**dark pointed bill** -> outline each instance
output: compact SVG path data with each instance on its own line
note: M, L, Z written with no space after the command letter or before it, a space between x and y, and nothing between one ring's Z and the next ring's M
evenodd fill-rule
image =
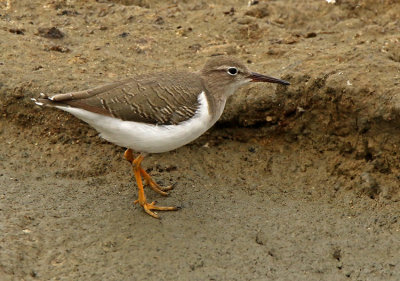
M286 85L290 85L290 83L284 80L279 79L263 75L258 73L253 72L247 77L253 80L251 81L254 82L263 82L276 83Z

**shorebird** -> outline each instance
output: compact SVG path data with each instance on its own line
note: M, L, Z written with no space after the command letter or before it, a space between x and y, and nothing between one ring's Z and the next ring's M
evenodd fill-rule
M228 97L234 94L239 87L254 82L268 82L289 85L289 82L250 71L247 66L234 58L222 56L217 56L209 59L201 70L197 72L175 71L152 72L82 91L59 94L49 96L42 94L40 99L33 99L37 105L54 107L70 113L87 123L98 131L101 137L112 143L127 148L124 154L125 159L131 163L138 188L138 198L134 203L139 203L143 208L145 212L153 217L158 218L156 211L175 211L177 207L158 206L155 202L148 203L144 192L142 178L153 190L162 195L167 195L171 187L160 187L140 165L147 153L162 153L176 149L196 139L214 125L222 114ZM138 156L134 158L133 151L139 152Z

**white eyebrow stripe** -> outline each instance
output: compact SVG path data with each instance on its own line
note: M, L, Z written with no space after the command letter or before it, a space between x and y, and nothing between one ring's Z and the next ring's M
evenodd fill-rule
M227 69L233 66L223 65L221 66L220 66L216 69Z

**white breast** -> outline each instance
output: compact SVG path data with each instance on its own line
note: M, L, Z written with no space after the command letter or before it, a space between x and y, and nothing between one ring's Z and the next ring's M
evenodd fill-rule
M125 121L91 112L81 109L71 107L59 106L56 107L70 113L89 124L97 130L104 139L120 146L130 148L138 152L159 153L172 150L182 146L196 139L211 127L217 121L210 117L208 109L208 103L204 91L198 97L200 106L192 118L177 125L153 125L129 121Z

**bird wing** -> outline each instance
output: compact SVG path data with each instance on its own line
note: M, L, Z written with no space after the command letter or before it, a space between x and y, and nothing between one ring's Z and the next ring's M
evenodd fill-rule
M118 118L125 121L132 121L151 124L166 125L177 124L194 116L199 106L198 96L205 90L202 80L196 74L181 73L178 72L169 74L163 73L139 76L108 84L91 89L83 91L55 95L49 98L51 101L51 105L59 105L63 104L101 114Z

